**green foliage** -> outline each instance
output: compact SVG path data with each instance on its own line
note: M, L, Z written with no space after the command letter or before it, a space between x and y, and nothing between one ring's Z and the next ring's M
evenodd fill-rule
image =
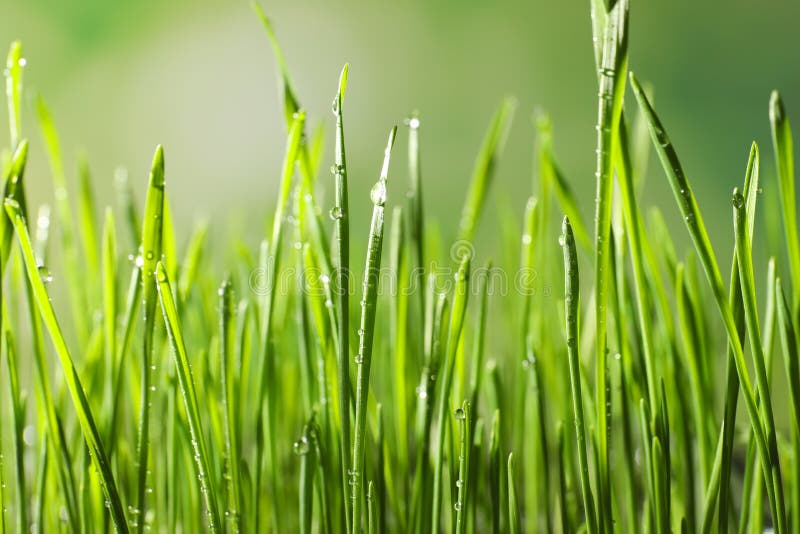
M396 532L702 532L755 531L796 532L800 526L800 324L800 246L797 241L793 148L788 116L777 91L769 101L777 179L761 177L758 145L751 146L742 187L733 193L733 259L727 287L687 174L651 100L633 75L629 79L638 109L624 107L628 70L628 1L590 2L598 92L595 228L585 223L571 182L557 162L548 116L537 114L534 188L523 205L501 205L496 263L473 242L487 219L486 205L516 104L505 98L491 120L469 181L423 175L419 113L407 117L408 185L388 176L397 128L389 135L378 180L370 191L349 191L344 107L349 65L341 70L333 104L332 183L318 184L317 171L326 164L324 124L309 129L272 21L255 5L275 56L286 137L283 153L271 223L256 255L252 243L221 243L225 222L201 223L189 232L173 223L170 208L192 200L168 195L163 148L156 147L141 214L126 172L117 171L118 208L107 207L101 220L87 157L81 155L75 177L65 169L55 121L41 96L34 100L46 154L35 153L24 136L23 60L19 42L11 45L6 71L10 141L2 167L4 209L0 215L1 325L0 532L99 531L373 533ZM640 199L649 153L647 131L694 247L684 257L676 250L665 214L671 203L646 210ZM423 189L436 178L467 191L448 254L424 204ZM764 235L755 211L763 183L778 186L788 262L760 257L757 243ZM47 156L56 200L51 244L49 207L40 207L34 229L25 192L27 159ZM349 198L372 209L369 225L354 224ZM386 214L390 214L387 260L383 248ZM582 264L593 262L593 277L579 276ZM564 261L554 261L558 231ZM773 358L781 360L783 372L772 376ZM565 212L559 229L553 207ZM741 392L747 417L736 407ZM521 226L512 214L525 208Z

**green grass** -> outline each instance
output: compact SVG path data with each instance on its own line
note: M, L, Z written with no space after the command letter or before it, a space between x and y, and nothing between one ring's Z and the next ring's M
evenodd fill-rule
M424 113L410 112L404 129L391 128L377 181L371 190L351 188L346 146L345 103L349 66L343 66L334 95L332 141L323 136L329 116L316 119L303 110L272 21L253 5L275 56L285 132L277 195L252 217L270 220L262 243L224 242L225 218L188 228L174 226L170 208L189 200L170 193L164 148L156 147L143 200L133 194L135 177L116 171L117 204L108 208L95 194L89 154L80 154L75 174L64 167L56 119L41 95L27 99L21 44L12 43L5 71L9 122L8 145L2 154L3 208L0 218L0 416L0 534L7 532L339 532L570 532L798 532L800 526L800 246L797 232L792 134L787 109L776 91L768 102L776 173L764 172L757 142L742 157L742 187L715 197L733 216L720 224L734 250L727 286L691 183L649 93L628 70L628 1L590 1L598 86L595 228L586 222L574 191L584 183L567 176L558 162L574 148L560 140L546 112L536 113L529 135L537 136L533 186L526 200L500 205L498 221L487 208L517 103L507 96L490 120L470 177L426 175L422 158L436 156L435 141L424 137ZM422 194L436 180L466 191L462 210L438 228ZM30 206L26 196L28 159L48 159L56 205ZM664 177L676 201L647 207L641 200L644 183ZM756 214L762 186L778 190L773 225L762 227ZM672 241L678 230L691 239L691 249L681 252ZM27 139L38 131L45 151L35 154ZM353 213L372 211L369 225L355 225ZM494 247L478 247L484 234L494 237ZM407 149L407 158L392 157L394 145ZM667 226L670 216L682 217L680 229ZM28 121L27 101L34 103L36 121ZM648 166L653 151L661 164Z

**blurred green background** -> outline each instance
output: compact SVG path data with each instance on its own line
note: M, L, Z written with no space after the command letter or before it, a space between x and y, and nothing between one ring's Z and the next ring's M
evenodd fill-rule
M596 94L588 0L390 2L286 0L261 4L276 26L301 100L314 124L324 120L328 134L324 168L332 161L332 101L342 63L351 62L345 113L355 223L366 219L369 187L376 179L387 131L416 108L422 115L423 171L428 212L439 219L445 237L453 234L476 152L493 111L504 95L515 95L520 103L500 167L492 199L512 199L506 207L519 215L532 188L534 131L531 118L536 109L546 110L554 121L556 153L589 222L593 214ZM262 222L272 208L284 142L273 57L264 33L248 2L219 0L121 1L7 0L0 11L0 42L21 39L27 63L24 132L34 143L28 178L32 202L51 201L51 184L32 104L32 96L40 92L49 103L60 131L68 168L73 170L76 151L87 149L101 205L114 202L112 174L116 165L128 166L137 191L142 192L154 146L161 142L166 148L168 186L177 222L186 225L201 216L225 225L230 219L247 240L261 236ZM758 139L762 148L764 190L775 190L767 110L770 90L780 88L792 118L800 107L800 71L796 62L800 4L787 0L670 1L632 0L630 69L654 87L656 105L687 169L719 253L731 250L730 190L742 181L750 142ZM661 171L653 157L644 200L660 204L671 225L679 220ZM405 139L402 135L390 180L390 201L401 199L406 188ZM483 239L496 233L497 224L483 224ZM330 193L332 181L326 171L319 182ZM8 133L4 127L0 141L7 147ZM676 232L679 242L686 243L685 232Z

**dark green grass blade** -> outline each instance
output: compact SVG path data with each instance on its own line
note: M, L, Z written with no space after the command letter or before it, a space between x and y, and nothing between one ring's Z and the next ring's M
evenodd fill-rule
M442 482L445 444L445 431L447 427L449 411L448 409L456 356L461 336L469 293L468 288L470 273L470 254L464 254L461 259L459 267L455 277L454 295L450 313L450 320L448 328L443 374L440 378L441 385L437 392L437 419L438 423L434 454L434 481L432 503L431 530L435 532L439 530L441 519Z
M379 179L372 189L371 194L373 210L367 247L366 265L362 291L362 310L359 331L359 346L356 358L357 369L356 398L352 467L348 481L352 489L352 521L351 526L353 534L359 534L361 530L361 490L365 477L364 473L366 428L366 413L369 390L369 380L372 358L379 276L383 239L384 215L389 164L396 133L396 126L390 132Z
M350 280L349 209L346 155L344 133L343 110L342 106L347 82L348 64L342 70L333 109L336 118L335 155L334 171L335 177L335 205L332 212L334 218L337 249L337 269L335 273L336 307L338 312L337 349L337 372L339 394L341 470L341 478L343 482L343 495L348 494L346 483L348 479L350 442L350 416L349 325L350 314L349 309ZM345 506L346 528L350 529L349 500L346 496L344 502Z
M793 146L793 140L790 123L781 97L777 90L771 93L769 113L772 137L777 171L784 229L788 255L792 286L792 302L795 311L800 303L800 239L798 235L796 209Z
M586 441L586 427L581 387L578 330L578 318L580 313L578 260L574 237L569 220L566 216L563 221L561 243L563 248L565 271L565 304L567 351L572 397L573 415L577 436L577 449L580 473L581 491L589 533L597 532L597 521L595 513L595 503L590 483L588 456L588 447Z
M727 298L718 265L698 206L674 149L663 127L632 73L631 83L640 108L647 118L652 140L660 159L680 210L711 287L714 299L722 317L733 353L733 356L754 434L759 445L759 453L764 465L769 466L769 451L749 373L744 357L742 345L733 312Z
M495 113L489 127L478 155L463 208L458 232L459 240L471 241L474 236L479 218L491 183L495 173L497 162L502 154L517 101L511 98L506 98L501 104Z
M611 485L609 481L609 451L608 436L610 422L607 418L607 344L609 288L611 258L610 237L614 172L614 157L625 89L627 69L627 44L628 0L618 0L606 19L602 56L598 69L599 81L597 129L596 200L594 245L595 249L595 277L596 291L595 306L596 328L595 359L598 461L597 471L598 479L598 526L601 531L611 528Z
M221 523L217 501L216 485L214 479L215 472L211 470L205 436L201 420L195 385L190 362L187 353L183 335L169 279L163 263L157 262L155 275L157 282L158 294L177 370L177 374L191 434L193 451L195 458L200 491L204 500L208 515L208 528L211 532L224 528Z
M19 204L13 200L6 200L5 205L6 211L13 222L25 263L28 278L31 284L41 316L50 334L65 376L65 380L79 420L83 435L95 465L109 505L110 514L118 532L128 532L124 515L123 508L111 468L95 424L95 420L74 365L70 352L66 344L47 291L36 264L25 221L21 213Z

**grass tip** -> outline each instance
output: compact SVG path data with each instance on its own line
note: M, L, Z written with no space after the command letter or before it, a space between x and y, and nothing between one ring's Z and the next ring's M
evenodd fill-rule
M783 102L779 91L776 89L771 92L769 113L771 122L778 122L782 121L785 117L785 111Z
M339 79L339 83L338 96L339 104L341 107L341 103L344 98L346 89L349 69L349 63L345 63L341 71Z

